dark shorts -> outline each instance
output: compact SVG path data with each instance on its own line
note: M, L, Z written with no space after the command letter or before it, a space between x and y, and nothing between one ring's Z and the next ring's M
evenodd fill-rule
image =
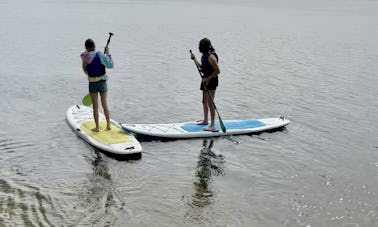
M218 85L218 76L216 76L216 77L210 80L207 86L206 85L207 90L216 90L216 89ZM205 90L203 83L201 82L200 90Z
M107 85L106 80L100 80L102 81L94 82L89 82L89 92L92 93L98 93L96 92L102 93L106 93L107 91Z

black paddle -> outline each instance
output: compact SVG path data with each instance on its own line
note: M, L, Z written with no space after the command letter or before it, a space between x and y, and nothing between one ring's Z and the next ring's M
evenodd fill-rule
M210 92L207 88L205 84L203 84L204 89L206 90L210 98L211 102L214 107L214 109L215 109L218 116L221 128L224 133L226 132L226 128L223 122L216 106L214 102L214 100ZM201 77L202 79L203 77L200 67L194 59L192 59L194 62ZM193 55L192 50L190 50L191 55Z
M110 42L111 38L114 34L110 32L109 31L109 35L105 48L104 47L104 52L105 54L106 49L108 46Z

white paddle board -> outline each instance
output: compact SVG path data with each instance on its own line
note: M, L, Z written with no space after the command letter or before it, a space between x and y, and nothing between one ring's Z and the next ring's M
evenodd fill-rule
M118 122L111 120L111 130L106 130L106 120L103 114L99 113L100 132L95 132L90 129L95 128L95 124L93 116L93 109L82 105L75 105L70 107L69 107L66 113L66 120L68 124L77 135L85 141L94 147L100 150L119 155L140 154L142 150L142 148L138 140L132 135L125 132L120 126Z
M205 131L203 130L209 126L205 125L199 125L195 122L174 123L168 124L121 124L122 128L129 132L134 133L137 137L142 137L170 139L198 138L213 137L227 135L234 135L249 134L278 129L284 127L290 123L290 121L282 117L277 118L258 119L248 120L227 120L223 121L226 128L226 132L222 132L219 122L216 122L216 131Z

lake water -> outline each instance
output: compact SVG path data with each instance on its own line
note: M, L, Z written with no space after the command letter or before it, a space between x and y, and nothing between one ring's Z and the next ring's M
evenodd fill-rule
M1 81L0 180L0 226L307 226L378 226L378 75L378 2L373 0L335 0L331 1L267 0L182 1L178 0L111 1L56 1L0 0ZM210 38L220 58L220 82L215 101L223 119L243 119L285 116L292 122L284 131L226 138L142 142L143 150L142 159L126 161L117 160L95 150L75 135L65 122L65 112L69 106L80 103L87 90L87 81L81 69L80 55L85 39L92 38L96 41L98 50L103 50L109 32L115 33L109 46L115 62L115 68L108 71L110 76L108 100L112 119L127 123L169 123L202 119L202 112L199 75L188 53L191 48L199 58L198 41L204 37Z

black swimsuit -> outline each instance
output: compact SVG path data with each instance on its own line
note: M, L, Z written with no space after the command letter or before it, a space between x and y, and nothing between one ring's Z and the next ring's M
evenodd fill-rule
M218 63L218 57L216 53L215 52L211 52L210 54L206 54L202 55L201 62L201 70L204 76L202 77L206 78L210 76L214 71L213 67L211 65L208 60L208 59L211 54L214 55L216 58ZM207 83L206 89L211 90L216 90L216 89L218 85L218 76L215 76L217 77L211 79L208 84ZM205 90L205 88L202 82L201 83L200 90Z

